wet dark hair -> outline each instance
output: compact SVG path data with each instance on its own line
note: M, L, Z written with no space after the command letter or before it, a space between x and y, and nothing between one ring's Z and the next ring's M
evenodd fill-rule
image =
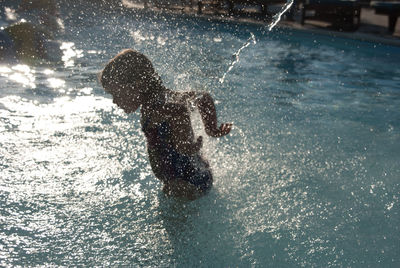
M122 51L109 61L103 70L100 75L100 82L106 91L110 93L110 89L116 86L119 88L123 88L128 87L133 88L138 81L143 81L148 85L140 90L147 91L150 89L155 89L162 83L155 71L151 62L146 56L139 52L132 49L127 49Z

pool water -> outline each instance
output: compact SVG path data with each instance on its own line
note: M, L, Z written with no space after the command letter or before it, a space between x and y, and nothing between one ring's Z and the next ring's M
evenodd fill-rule
M0 266L124 266L231 267L292 267L305 266L398 267L400 263L400 108L400 48L279 28L269 32L265 26L215 21L185 16L137 11L114 11L86 6L65 4L60 7L66 31L58 36L64 52L63 63L33 66L19 65L0 65ZM104 93L97 81L97 74L108 60L123 48L135 48L149 56L167 86L177 90L206 90L215 97L221 122L234 122L232 134L220 139L205 138L203 153L210 162L215 178L214 188L206 196L191 202L165 197L161 190L162 185L153 175L147 158L145 140L140 130L139 113L126 115L112 103L111 96ZM248 40L252 33L258 41L241 52L239 61L225 77L224 84L219 82L233 61L232 55ZM204 135L198 115L193 114L193 123L197 135Z

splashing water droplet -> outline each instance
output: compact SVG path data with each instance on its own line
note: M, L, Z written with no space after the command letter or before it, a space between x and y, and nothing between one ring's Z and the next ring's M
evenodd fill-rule
M227 74L233 69L234 65L240 61L240 59L239 57L242 50L249 46L251 43L256 44L256 40L254 35L253 33L249 33L252 35L250 37L244 44L233 56L234 59L228 69L224 74L219 80L220 83L222 84L224 81Z
M292 6L294 2L294 0L287 0L286 4L282 7L281 11L274 15L273 20L268 26L268 30L271 31L277 24L281 19L282 15L288 11Z
M227 75L240 60L239 55L240 57L240 53L252 43L255 45L256 43L256 39L253 33L250 33L251 36L249 38L244 44L241 48L238 49L236 53L233 54L234 59L229 66L227 70L219 80L220 83L223 84ZM272 22L267 26L269 32L270 31L277 25L277 24L281 19L282 15L290 9L294 2L294 0L287 0L286 4L282 7L281 11L274 15L273 18Z

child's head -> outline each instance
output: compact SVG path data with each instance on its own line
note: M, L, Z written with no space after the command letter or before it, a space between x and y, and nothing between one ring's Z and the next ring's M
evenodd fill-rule
M133 100L135 99L136 103L132 103L129 105L133 105L143 100L143 96L149 95L151 93L160 89L161 82L150 61L146 56L132 49L126 49L121 52L108 62L108 63L103 70L100 77L100 81L106 92L112 94L115 103L123 108L122 101Z
M146 56L134 50L130 49L127 49L122 51L109 61L103 70L101 74L100 81L105 90L110 93L113 93L113 88L118 87L122 89L131 89L131 87L139 83L143 84L143 82L151 83L158 79L151 62Z

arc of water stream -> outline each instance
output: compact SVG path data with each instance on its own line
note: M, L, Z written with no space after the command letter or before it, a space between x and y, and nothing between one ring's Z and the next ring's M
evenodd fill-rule
M220 84L224 83L225 79L227 75L240 60L240 53L251 44L256 44L256 39L253 33L250 32L250 36L248 40L244 43L244 45L237 50L233 55L234 60L231 63L227 70L219 80ZM282 15L289 10L292 6L294 2L294 0L287 0L286 4L285 4L279 12L273 16L273 19L271 23L267 26L269 32L270 31L278 24L278 23L281 19Z
M226 76L233 68L236 63L240 61L240 58L239 58L241 51L247 47L253 42L253 44L256 44L256 39L253 33L249 33L252 35L250 37L240 49L233 55L234 59L228 69L224 74L219 80L220 83L222 84L224 81Z
M277 24L281 19L282 15L288 11L292 6L294 2L294 0L287 0L286 4L282 7L281 11L276 14L273 16L273 20L268 26L268 30L271 31Z

